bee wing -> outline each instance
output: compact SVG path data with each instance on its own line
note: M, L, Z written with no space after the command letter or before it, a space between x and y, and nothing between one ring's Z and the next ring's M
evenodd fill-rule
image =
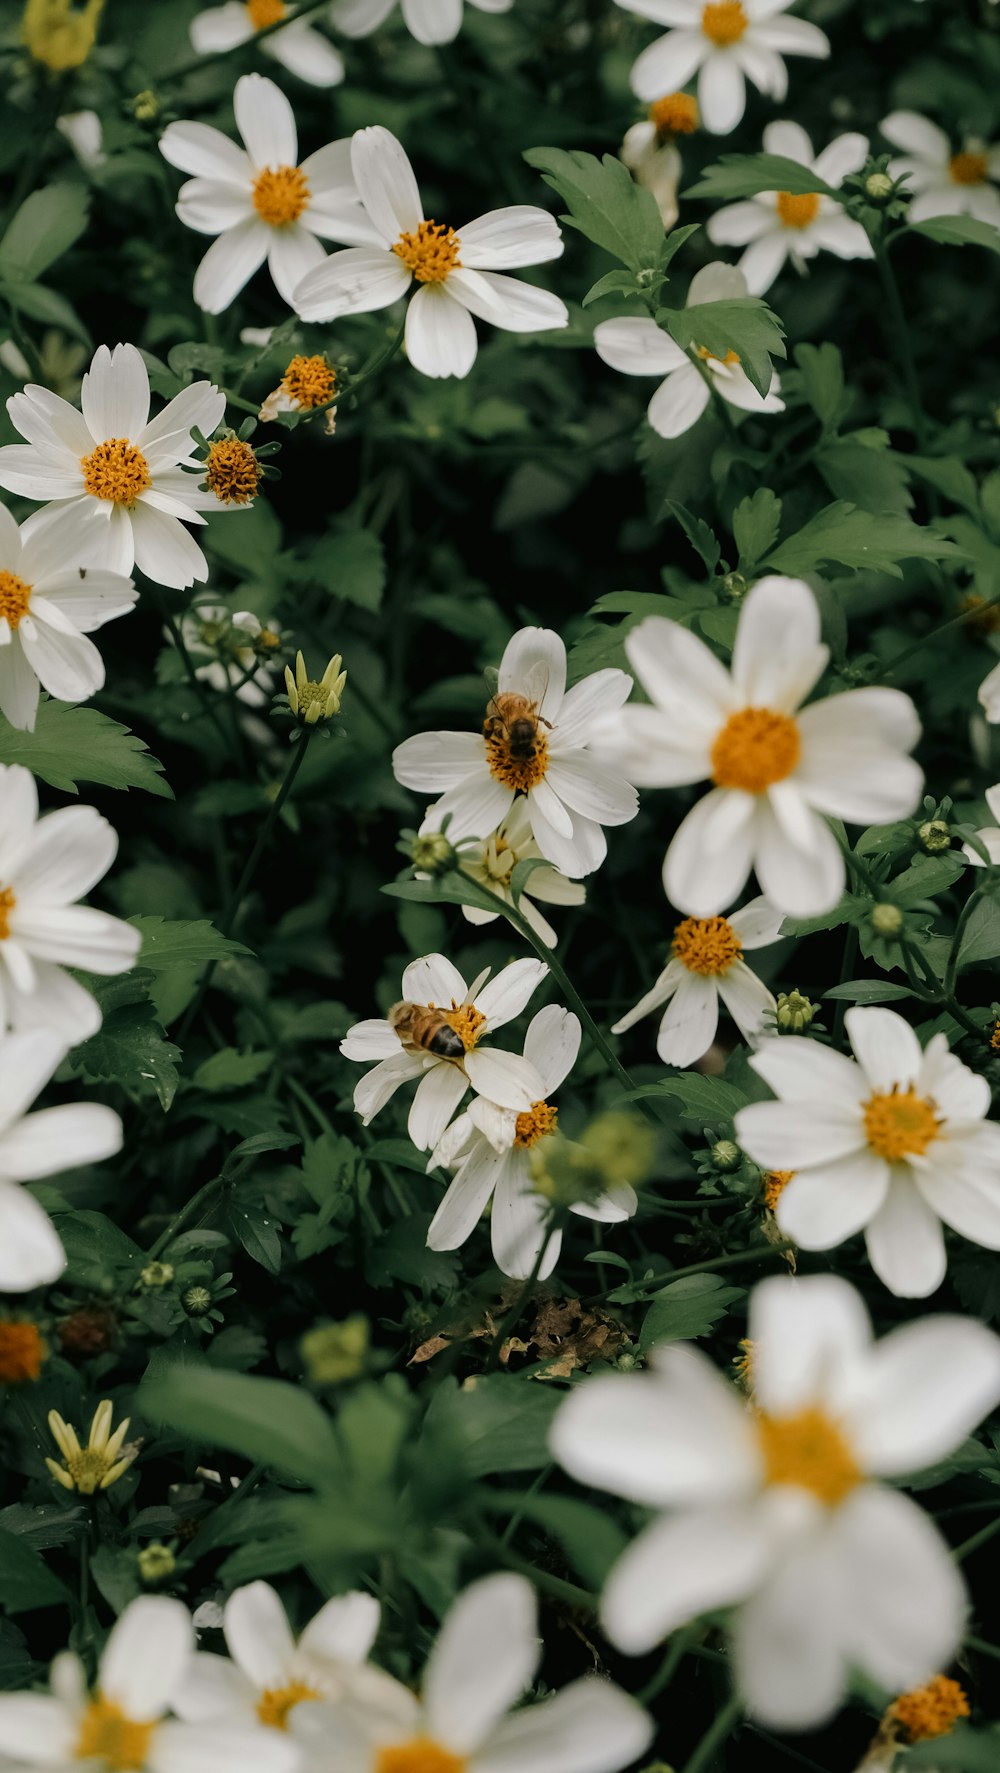
M525 674L521 691L537 710L541 706L549 686L550 676L549 665L544 661L538 660Z

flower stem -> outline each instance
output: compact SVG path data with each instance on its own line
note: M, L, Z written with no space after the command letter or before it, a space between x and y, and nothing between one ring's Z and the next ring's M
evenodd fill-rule
M746 1250L717 1257L651 1277L644 1285L656 1290L677 1280L705 1272L715 1272L721 1269L736 1267L768 1256L781 1255L793 1247L790 1242L774 1243L765 1243L749 1246ZM622 1283L616 1283L616 1287L590 1297L589 1303L605 1298ZM644 1291L633 1303L646 1303L652 1294Z
M942 635L976 618L982 617L984 613L1000 604L1000 593L983 603L967 608L935 627L920 639L907 647L890 659L884 668L883 673L884 678L891 679L903 664L939 639Z
M907 397L911 409L914 432L920 452L925 452L927 445L927 421L922 405L906 315L896 276L884 244L875 249L876 262L886 298L887 310L882 312L888 344L897 357L902 374Z
M718 1714L684 1767L683 1773L701 1773L709 1767L716 1753L728 1739L742 1715L743 1703L739 1695L734 1694Z
M971 1553L987 1543L1000 1531L1000 1512L994 1519L962 1543L952 1549L951 1555L953 1560L958 1563L963 1562Z

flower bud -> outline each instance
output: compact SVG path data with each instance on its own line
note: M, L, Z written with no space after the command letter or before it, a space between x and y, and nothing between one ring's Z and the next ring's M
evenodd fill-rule
M933 854L948 850L951 845L951 829L944 820L936 819L924 822L918 829L918 839L927 853Z
M304 1335L299 1344L308 1379L315 1385L335 1384L358 1377L365 1371L370 1341L370 1326L364 1314L356 1313L341 1321L318 1326Z
M138 1551L137 1558L138 1571L141 1581L148 1586L154 1586L167 1580L173 1573L176 1567L176 1558L174 1552L162 1542L153 1541Z
M779 994L777 999L776 1022L778 1027L787 1032L799 1033L810 1026L817 1013L817 1006L796 988L789 992Z
M144 1286L149 1289L157 1289L169 1285L174 1279L174 1267L169 1263L154 1260L148 1263L141 1271L140 1278Z
M897 936L904 925L904 916L901 909L890 902L879 902L873 906L871 913L871 926L877 934L886 937Z
M408 846L408 852L415 868L419 871L433 876L449 873L458 866L459 859L456 851L445 834L437 831L421 834L414 834Z
M883 203L891 197L895 188L893 179L886 172L874 172L865 180L864 187L865 194L871 202L878 204Z
M730 1140L721 1140L711 1147L710 1155L716 1168L725 1172L732 1171L739 1167L742 1160L742 1154L738 1145Z

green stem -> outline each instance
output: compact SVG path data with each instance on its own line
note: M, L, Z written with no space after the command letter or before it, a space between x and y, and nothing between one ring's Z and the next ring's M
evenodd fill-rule
M183 1206L147 1253L147 1262L152 1263L189 1222L214 1193L221 1189L221 1177L215 1177L201 1187Z
M883 314L889 347L895 351L902 374L907 397L912 412L913 428L920 452L925 452L927 447L927 422L920 397L919 384L910 339L907 319L894 269L884 245L876 247L875 259L886 297L887 311Z
M967 1635L964 1640L965 1647L996 1659L1000 1660L1000 1647L995 1646L975 1636Z
M718 1714L684 1767L683 1773L701 1773L709 1767L717 1752L725 1744L743 1713L743 1702L735 1693Z
M166 73L161 82L165 86L229 58L235 50L246 46L246 40L241 39L237 44L192 58ZM306 3L296 7L293 15L296 20L302 20L324 9L329 4L329 0L306 0ZM252 41L255 46L286 27L291 20L283 17L272 24L256 30Z
M962 1562L974 1551L991 1540L1000 1530L1000 1513L994 1519L958 1546L952 1549L952 1557L955 1562Z
M207 693L204 685L198 676L179 625L157 592L156 598L163 621L181 658L185 672L195 695L205 714L210 720L227 752L230 750L230 741L211 696Z
M983 894L984 888L976 887L966 901L958 918L953 935L944 977L944 991L950 995L954 994L962 941L971 912Z
M400 323L390 342L365 365L361 369L356 377L349 378L330 400L323 405L312 409L308 415L311 419L339 401L355 393L360 386L377 376L381 371L395 356L403 340L405 328L405 316Z
M598 1604L597 1596L534 1565L514 1552L489 1530L479 1526L476 1536L483 1548L493 1558L507 1567L525 1576L540 1590L577 1609L596 1615Z
M890 659L883 669L883 677L892 678L903 664L932 644L941 636L955 628L963 625L975 617L981 617L984 613L1000 604L1000 592L984 603L962 611L935 627L919 640L907 647Z
M745 1251L722 1256L670 1271L652 1278L645 1285L655 1290L676 1280L697 1274L741 1266L748 1262L783 1254L794 1246L788 1242L778 1244L764 1243L751 1246ZM646 1302L653 1294L644 1292L633 1302ZM607 1293L591 1295L589 1303L605 1298Z
M648 1707L669 1685L681 1662L688 1652L693 1637L699 1628L695 1623L673 1633L669 1640L659 1668L636 1696L639 1703Z

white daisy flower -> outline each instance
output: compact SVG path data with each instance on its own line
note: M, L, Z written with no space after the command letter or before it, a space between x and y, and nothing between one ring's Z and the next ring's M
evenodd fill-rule
M766 192L719 210L708 219L707 232L713 244L747 247L739 263L751 294L762 295L770 287L788 259L800 274L806 273L806 262L824 249L843 259L873 257L871 242L860 223L852 219L834 199L820 193ZM839 187L846 176L859 170L869 153L868 139L857 133L843 134L816 156L807 134L798 123L782 121L769 124L763 134L764 152L799 162L832 188Z
M535 1190L530 1153L555 1131L558 1110L547 1098L557 1090L572 1070L579 1052L581 1029L578 1017L558 1005L548 1005L534 1016L525 1037L524 1059L536 1069L543 1095L519 1113L481 1096L446 1130L427 1168L459 1162L456 1173L428 1229L427 1244L433 1250L452 1250L465 1243L476 1227L488 1202L492 1199L490 1227L493 1256L502 1273L523 1280L532 1274L543 1243L546 1247L536 1276L544 1280L554 1269L562 1244L562 1231L550 1232L546 1243L547 1200ZM572 1211L603 1222L619 1222L633 1216L638 1204L634 1188L622 1185L593 1203L574 1203Z
M541 1651L534 1590L524 1577L504 1572L486 1577L463 1590L446 1615L426 1666L420 1697L388 1676L376 1704L304 1705L293 1714L293 1732L307 1750L307 1765L318 1773L454 1773L613 1773L635 1760L651 1742L653 1724L641 1706L611 1682L591 1676L575 1681L556 1695L509 1715L534 1678Z
M844 890L846 864L826 817L865 825L903 819L916 807L924 778L908 753L921 732L912 700L899 690L869 686L801 706L827 665L828 649L820 640L820 618L815 596L804 581L770 575L753 586L742 604L730 671L691 630L663 617L649 616L625 637L626 653L653 706L629 706L601 736L606 755L640 786L679 786L709 780L714 784L684 818L666 853L663 878L666 897L684 913L701 919L721 912L741 893L752 868L769 903L787 915L806 918L832 909Z
M193 175L180 189L176 211L182 222L199 233L218 236L201 261L193 285L194 300L204 311L217 314L225 310L264 261L281 298L291 306L294 291L308 271L324 262L323 238L347 243L374 242L378 238L360 205L351 170L349 142L343 138L315 151L299 164L297 131L293 109L281 88L264 76L252 73L237 80L233 102L242 149L216 128L192 121L171 122L159 140L160 151L171 165Z
M541 853L532 833L526 800L523 796L514 800L506 819L488 838L471 844L463 843L459 856L459 870L514 907L511 885L514 870L521 861L540 859ZM556 947L557 934L533 901L538 900L549 905L576 906L585 902L586 890L582 882L572 881L553 866L540 866L532 870L521 893L517 909L548 947ZM475 925L491 924L500 915L475 906L462 906L462 912L467 921ZM437 827L425 824L421 835Z
M626 824L638 813L638 796L624 775L599 763L588 748L595 723L615 715L629 695L632 679L613 667L593 673L566 692L566 646L553 630L526 627L512 637L501 660L496 692L487 705L480 733L431 732L405 740L392 754L396 780L410 789L442 794L427 815L430 828L438 828L448 816L447 835L453 843L467 836L487 837L509 816L517 796L523 796L529 824L540 853L566 876L585 876L603 862L607 847L602 826Z
M803 1037L765 1040L750 1062L779 1100L747 1105L736 1117L736 1140L764 1169L794 1172L775 1206L778 1229L804 1249L830 1249L864 1229L869 1260L880 1279L898 1297L924 1297L936 1290L946 1275L947 1259L941 1221L962 1236L989 1249L1000 1249L1000 1127L989 1121L990 1085L949 1052L946 1035L936 1033L923 1051L909 1023L886 1007L854 1007L847 1012L845 1027L857 1062Z
M535 1067L518 1055L496 1049L479 1049L483 1038L519 1015L549 969L534 958L512 962L487 984L489 967L468 986L451 962L439 954L430 954L407 965L402 978L402 1000L392 1008L387 1019L375 1018L353 1025L339 1048L348 1059L376 1062L355 1087L354 1106L367 1125L404 1083L420 1078L408 1118L408 1135L418 1150L435 1147L468 1088L520 1113L545 1094Z
M214 496L198 488L204 469L192 457L194 427L208 437L224 418L225 396L208 381L192 383L149 420L150 390L146 365L134 345L118 344L113 353L101 344L81 385L82 412L45 388L31 383L7 401L7 413L26 444L0 447L0 486L23 497L56 505L79 522L79 544L89 564L127 576L135 564L155 583L182 590L209 575L206 559L184 525L205 523L201 511L220 508Z
M1000 145L989 145L970 137L956 153L947 135L938 125L912 111L891 112L879 126L886 139L904 153L890 163L889 172L895 178L909 174L909 188L914 194L906 219L913 223L944 215L966 214L1000 227L1000 195L992 181L1000 181Z
M0 1047L6 1030L44 1029L63 1038L67 1048L93 1035L101 1025L101 1013L94 997L64 969L69 967L110 977L133 967L142 941L138 930L118 918L75 903L105 875L118 850L117 834L93 807L73 806L49 813L39 821L36 781L25 767L0 765Z
M225 605L200 603L182 617L180 624L181 637L190 656L195 662L195 676L217 692L223 693L235 687L235 698L252 708L266 707L275 692L275 678L265 665L252 669L258 656L252 643L264 631L259 619L250 612L231 613ZM173 636L167 628L163 633L172 646ZM272 628L267 631L279 640L278 632ZM243 636L252 644L239 644Z
M351 167L376 242L333 254L300 280L293 305L305 321L325 321L388 307L404 296L415 278L419 286L406 311L405 347L412 367L432 378L467 376L476 358L478 342L472 315L506 331L530 333L564 327L569 323L566 305L552 293L499 273L552 260L563 254L562 234L552 216L538 207L519 205L488 212L458 230L425 217L415 176L403 147L387 129L377 125L356 132L351 143Z
M765 1279L750 1296L752 1404L693 1346L656 1350L644 1375L593 1377L574 1389L555 1417L550 1442L554 1455L575 1478L661 1512L642 1530L611 1571L601 1602L608 1637L628 1654L643 1654L684 1623L728 1605L736 1682L752 1714L775 1729L798 1730L820 1725L834 1713L855 1667L891 1694L911 1688L950 1663L959 1645L966 1613L965 1584L930 1517L891 1484L948 1456L1000 1399L1000 1340L976 1321L941 1315L904 1325L876 1344L861 1296L838 1277Z
M729 134L739 123L745 110L747 79L762 93L780 103L787 95L788 81L783 56L791 53L823 58L830 54L830 43L822 31L806 20L784 16L790 0L651 0L617 0L627 9L671 28L643 51L631 69L631 85L638 97L646 101L684 85L699 72L698 100L705 128L716 134Z
M5 506L0 505L0 711L15 729L34 730L41 685L56 700L75 703L85 701L105 684L102 655L86 635L133 608L139 594L128 576L80 564L86 556L76 515L55 510L36 513L19 528Z
M345 70L342 57L327 37L307 19L297 19L295 6L283 0L226 0L225 4L214 6L196 15L190 25L191 44L199 55L225 52L252 41L257 33L287 18L288 23L282 30L271 32L261 41L261 49L299 79L316 87L332 87L343 82Z
M989 810L997 821L997 825L980 829L975 834L987 851L992 865L1000 864L1000 783L986 790L985 796ZM983 857L967 842L961 851L968 861L976 866L986 866Z
M677 194L683 163L676 142L677 136L691 134L698 127L699 117L696 99L683 92L675 92L658 99L649 106L648 116L627 129L618 155L638 184L651 191L656 201L665 230L672 228L679 214Z
M417 41L426 46L451 42L457 36L463 21L463 0L401 0L401 11L406 28ZM332 19L337 29L350 38L364 37L376 30L392 13L397 0L336 0L332 10ZM488 13L501 13L510 9L514 0L468 0L477 10Z
M0 1043L3 1083L0 1099L0 1292L23 1292L56 1280L66 1265L62 1246L50 1219L33 1195L16 1184L37 1181L83 1165L103 1161L121 1150L122 1132L120 1118L104 1105L92 1103L60 1105L29 1114L25 1112L62 1062L68 1048L65 1040L49 1030L9 1034ZM9 1747L0 1727L0 1742Z
M727 917L687 918L674 929L670 961L648 993L611 1030L619 1035L662 1005L668 1005L659 1025L656 1050L665 1064L684 1067L694 1064L711 1046L716 1036L720 1001L747 1040L754 1041L777 1005L771 993L743 959L744 952L769 946L777 940L784 915L760 896Z
M648 422L659 435L671 440L692 428L708 406L713 387L729 406L756 414L768 414L785 410L779 395L780 379L775 371L766 395L761 395L749 380L735 351L720 359L702 346L695 352L703 368L650 317L630 316L601 322L594 329L594 344L599 356L609 366L627 375L664 377L647 406ZM714 301L747 297L748 289L742 273L736 268L715 262L701 269L692 280L685 305L691 307Z
M89 1691L83 1661L70 1650L57 1655L50 1672L51 1693L0 1694L0 1738L5 1752L22 1765L61 1773L83 1761L91 1773L202 1773L209 1766L217 1773L296 1773L300 1754L286 1735L227 1722L190 1724L166 1717L190 1672L195 1641L187 1609L175 1598L145 1595L130 1602L115 1624L100 1657L96 1689Z

